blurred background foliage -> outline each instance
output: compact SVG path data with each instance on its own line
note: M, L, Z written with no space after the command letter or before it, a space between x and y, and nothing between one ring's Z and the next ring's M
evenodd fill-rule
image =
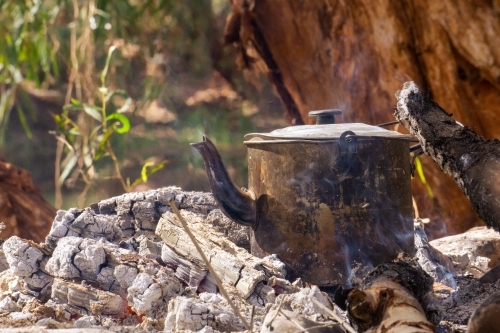
M13 1L5 0L0 3L0 151L3 158L30 171L36 184L41 187L46 198L58 207L85 206L92 202L121 193L125 190L142 190L172 185L188 190L209 190L201 157L188 145L200 140L204 133L216 143L235 182L241 186L246 186L246 149L242 143L244 134L253 131L266 131L287 125L281 105L266 79L236 68L234 51L231 46L223 45L223 29L230 6L227 0L113 0L49 0ZM91 145L92 136L98 126L107 126L85 105L101 112L104 104L108 114L125 114L131 125L125 134L108 137L112 152L106 151L103 158L96 158L99 144ZM100 81L110 48L116 49L110 59L105 78ZM108 92L119 92L103 104L102 87ZM165 167L152 175L147 174L160 162L166 162ZM72 107L82 112L64 112ZM78 157L71 160L72 149ZM114 158L119 165L118 177ZM97 140L103 140L103 136L96 135ZM147 179L146 183L133 181Z

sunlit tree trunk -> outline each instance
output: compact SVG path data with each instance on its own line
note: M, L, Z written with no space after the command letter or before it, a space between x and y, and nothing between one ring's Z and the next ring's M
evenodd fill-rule
M338 121L377 124L393 120L393 107L397 104L394 94L407 81L413 80L456 119L487 138L500 138L500 0L447 0L439 1L421 0L399 1L383 0L379 1L359 0L348 1L328 0L231 0L232 10L226 24L226 42L235 45L239 50L238 62L242 68L265 71L287 110L287 116L291 123L300 124L314 121L306 115L311 109L340 108L344 113ZM430 158L423 158L424 169L433 193L434 199L419 181L414 181L414 194L421 217L431 217L434 236L463 231L481 222L465 197L448 176L442 173Z

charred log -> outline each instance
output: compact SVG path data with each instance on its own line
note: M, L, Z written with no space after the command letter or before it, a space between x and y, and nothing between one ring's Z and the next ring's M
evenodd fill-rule
M401 261L379 265L364 278L360 287L352 289L348 296L348 313L351 321L360 332L435 332L434 323L439 322L438 311L430 305L432 290L433 279L420 268L417 263Z
M490 227L500 231L500 203L497 199L500 195L500 185L497 174L500 169L500 140L488 140L478 135L471 129L454 120L451 114L449 114L428 96L422 92L414 82L407 82L396 95L398 102L395 117L418 138L424 152L433 158L442 170L451 176L471 202L473 207L481 219Z

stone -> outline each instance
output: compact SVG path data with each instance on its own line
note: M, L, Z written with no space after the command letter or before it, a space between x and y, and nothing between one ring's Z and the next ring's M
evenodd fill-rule
M479 278L492 268L500 263L500 233L486 227L477 227L471 229L464 233L452 236L445 237L431 241L430 245L452 259L454 268L460 275L472 274L474 277Z

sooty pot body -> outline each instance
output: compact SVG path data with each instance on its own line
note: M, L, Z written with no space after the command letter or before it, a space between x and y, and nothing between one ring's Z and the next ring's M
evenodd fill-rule
M411 195L410 168L407 142L393 139L359 139L343 150L340 140L322 141L258 142L247 142L248 152L249 187L255 195L256 218L251 242L253 255L261 257L274 253L289 266L296 275L313 284L322 285L332 285L348 282L352 269L358 267L372 267L395 258L399 252L414 254L413 227L413 212Z

